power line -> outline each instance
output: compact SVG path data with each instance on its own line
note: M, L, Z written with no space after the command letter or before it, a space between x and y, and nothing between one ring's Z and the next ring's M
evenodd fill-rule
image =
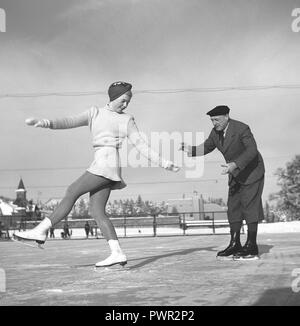
M135 90L134 93L137 94L167 94L186 93L190 92L199 93L218 92L231 91L254 91L276 89L300 89L300 84L287 84L285 85L261 85L239 86L216 87L206 88L190 88L168 89L157 89ZM48 97L52 96L67 97L90 96L101 95L107 95L107 91L73 91L69 92L65 91L59 92L45 92L23 93L12 93L0 94L0 99L9 98L27 98Z
M162 195L170 195L168 194L175 195L182 195L184 192L184 195L192 195L193 193L193 191L188 191L180 192L182 191L178 191L176 192L155 192L157 193L149 192L143 192L129 193L116 195L115 193L111 194L111 197L115 198L128 198L128 196L148 195L153 195L157 196ZM60 200L63 198L61 197L55 197L43 196L39 198L47 198L50 200ZM84 197L85 195L89 195L87 194L86 194L82 196ZM112 200L111 198L109 199Z
M194 88L172 89L150 90L143 90L134 92L137 93L175 93L194 92L198 93L205 92L213 92L234 91L236 90L241 91L254 91L258 90L277 89L299 89L300 85L298 84L293 84L289 85L272 85L250 86L235 86L223 87L201 88Z
M76 167L56 167L50 168L52 167L40 168L4 168L0 169L0 172L10 172L27 171L48 171L65 170L72 170L85 169L88 167L86 166L80 166Z
M161 184L180 183L185 183L212 182L218 182L218 180L222 180L226 178L221 178L219 179L202 179L191 181L193 180L188 181L190 180L174 181L175 180L169 181L157 181L133 182L126 182L127 185L131 185L148 184ZM47 186L43 185L39 186L26 186L26 189L32 189L55 188L67 188L70 184L66 185L51 185ZM14 189L17 187L13 187L9 186L11 187L0 187L0 189Z
M0 98L27 98L46 97L55 96L66 97L85 96L101 95L105 95L108 93L104 92L95 91L92 91L88 92L49 92L41 93L43 92L37 93L14 93L0 94Z
M10 172L29 171L47 171L66 170L78 170L85 169L88 167L86 166L74 166L72 167L55 167L35 168L31 167L27 168L0 168L0 172ZM270 159L287 158L292 156L290 155L282 155L280 156L276 156L264 157L263 156L264 160ZM205 160L204 164L213 164L224 163L224 161L223 160L219 160L207 161Z
M218 183L219 181L223 181L227 182L227 176L226 178L225 174L223 178L199 179L201 178L194 180L180 180L160 181L151 181L131 182L126 182L127 185L145 185L154 184L152 185L161 184L176 184L191 183L209 182L213 182ZM26 189L49 189L54 188L52 189L62 188L66 188L70 186L70 184L66 184L68 185L51 185L47 186L43 185L37 186L27 186ZM17 187L8 186L10 187L5 186L1 187L0 188L1 189L14 189ZM265 178L277 178L277 176L275 175L266 175Z

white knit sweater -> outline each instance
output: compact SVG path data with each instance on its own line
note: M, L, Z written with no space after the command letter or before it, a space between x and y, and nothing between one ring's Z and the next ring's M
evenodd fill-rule
M152 150L146 141L142 138L134 119L131 115L124 113L118 113L110 110L108 106L103 108L93 107L82 113L74 116L50 120L49 128L54 129L66 129L84 126L89 126L92 134L92 143L95 150L100 147L115 147L116 149L120 148L125 138L128 137L129 140L144 157L164 168L166 168L170 162L161 157L156 151Z

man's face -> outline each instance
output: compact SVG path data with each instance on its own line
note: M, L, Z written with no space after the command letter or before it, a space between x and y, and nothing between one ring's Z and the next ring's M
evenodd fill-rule
M227 114L225 115L215 116L211 117L211 120L213 124L214 128L216 131L220 131L225 129L228 123L229 117L229 115Z

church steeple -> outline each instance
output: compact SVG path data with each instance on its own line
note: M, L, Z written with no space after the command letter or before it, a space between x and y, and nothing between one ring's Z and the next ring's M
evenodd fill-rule
M25 192L25 188L22 178L20 178L19 185L17 191L20 190L24 190Z
M21 207L26 207L27 203L26 194L26 190L22 178L20 178L19 185L18 184L18 189L16 191L16 195L17 197L13 204L15 204Z

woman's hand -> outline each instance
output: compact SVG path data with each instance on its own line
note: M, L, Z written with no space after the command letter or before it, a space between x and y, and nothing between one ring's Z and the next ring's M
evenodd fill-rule
M177 172L181 169L173 163L174 162L168 161L167 160L165 167L165 169L173 172Z
M185 152L186 152L188 157L191 157L192 155L192 153L191 146L187 145L186 143L182 142L180 145L179 149L177 149Z
M36 127L49 128L50 126L50 120L46 119L42 119L40 120L36 118L29 118L25 120L25 123L28 125Z
M185 143L183 141L180 145L179 149L177 149L188 153L189 151L189 146Z

